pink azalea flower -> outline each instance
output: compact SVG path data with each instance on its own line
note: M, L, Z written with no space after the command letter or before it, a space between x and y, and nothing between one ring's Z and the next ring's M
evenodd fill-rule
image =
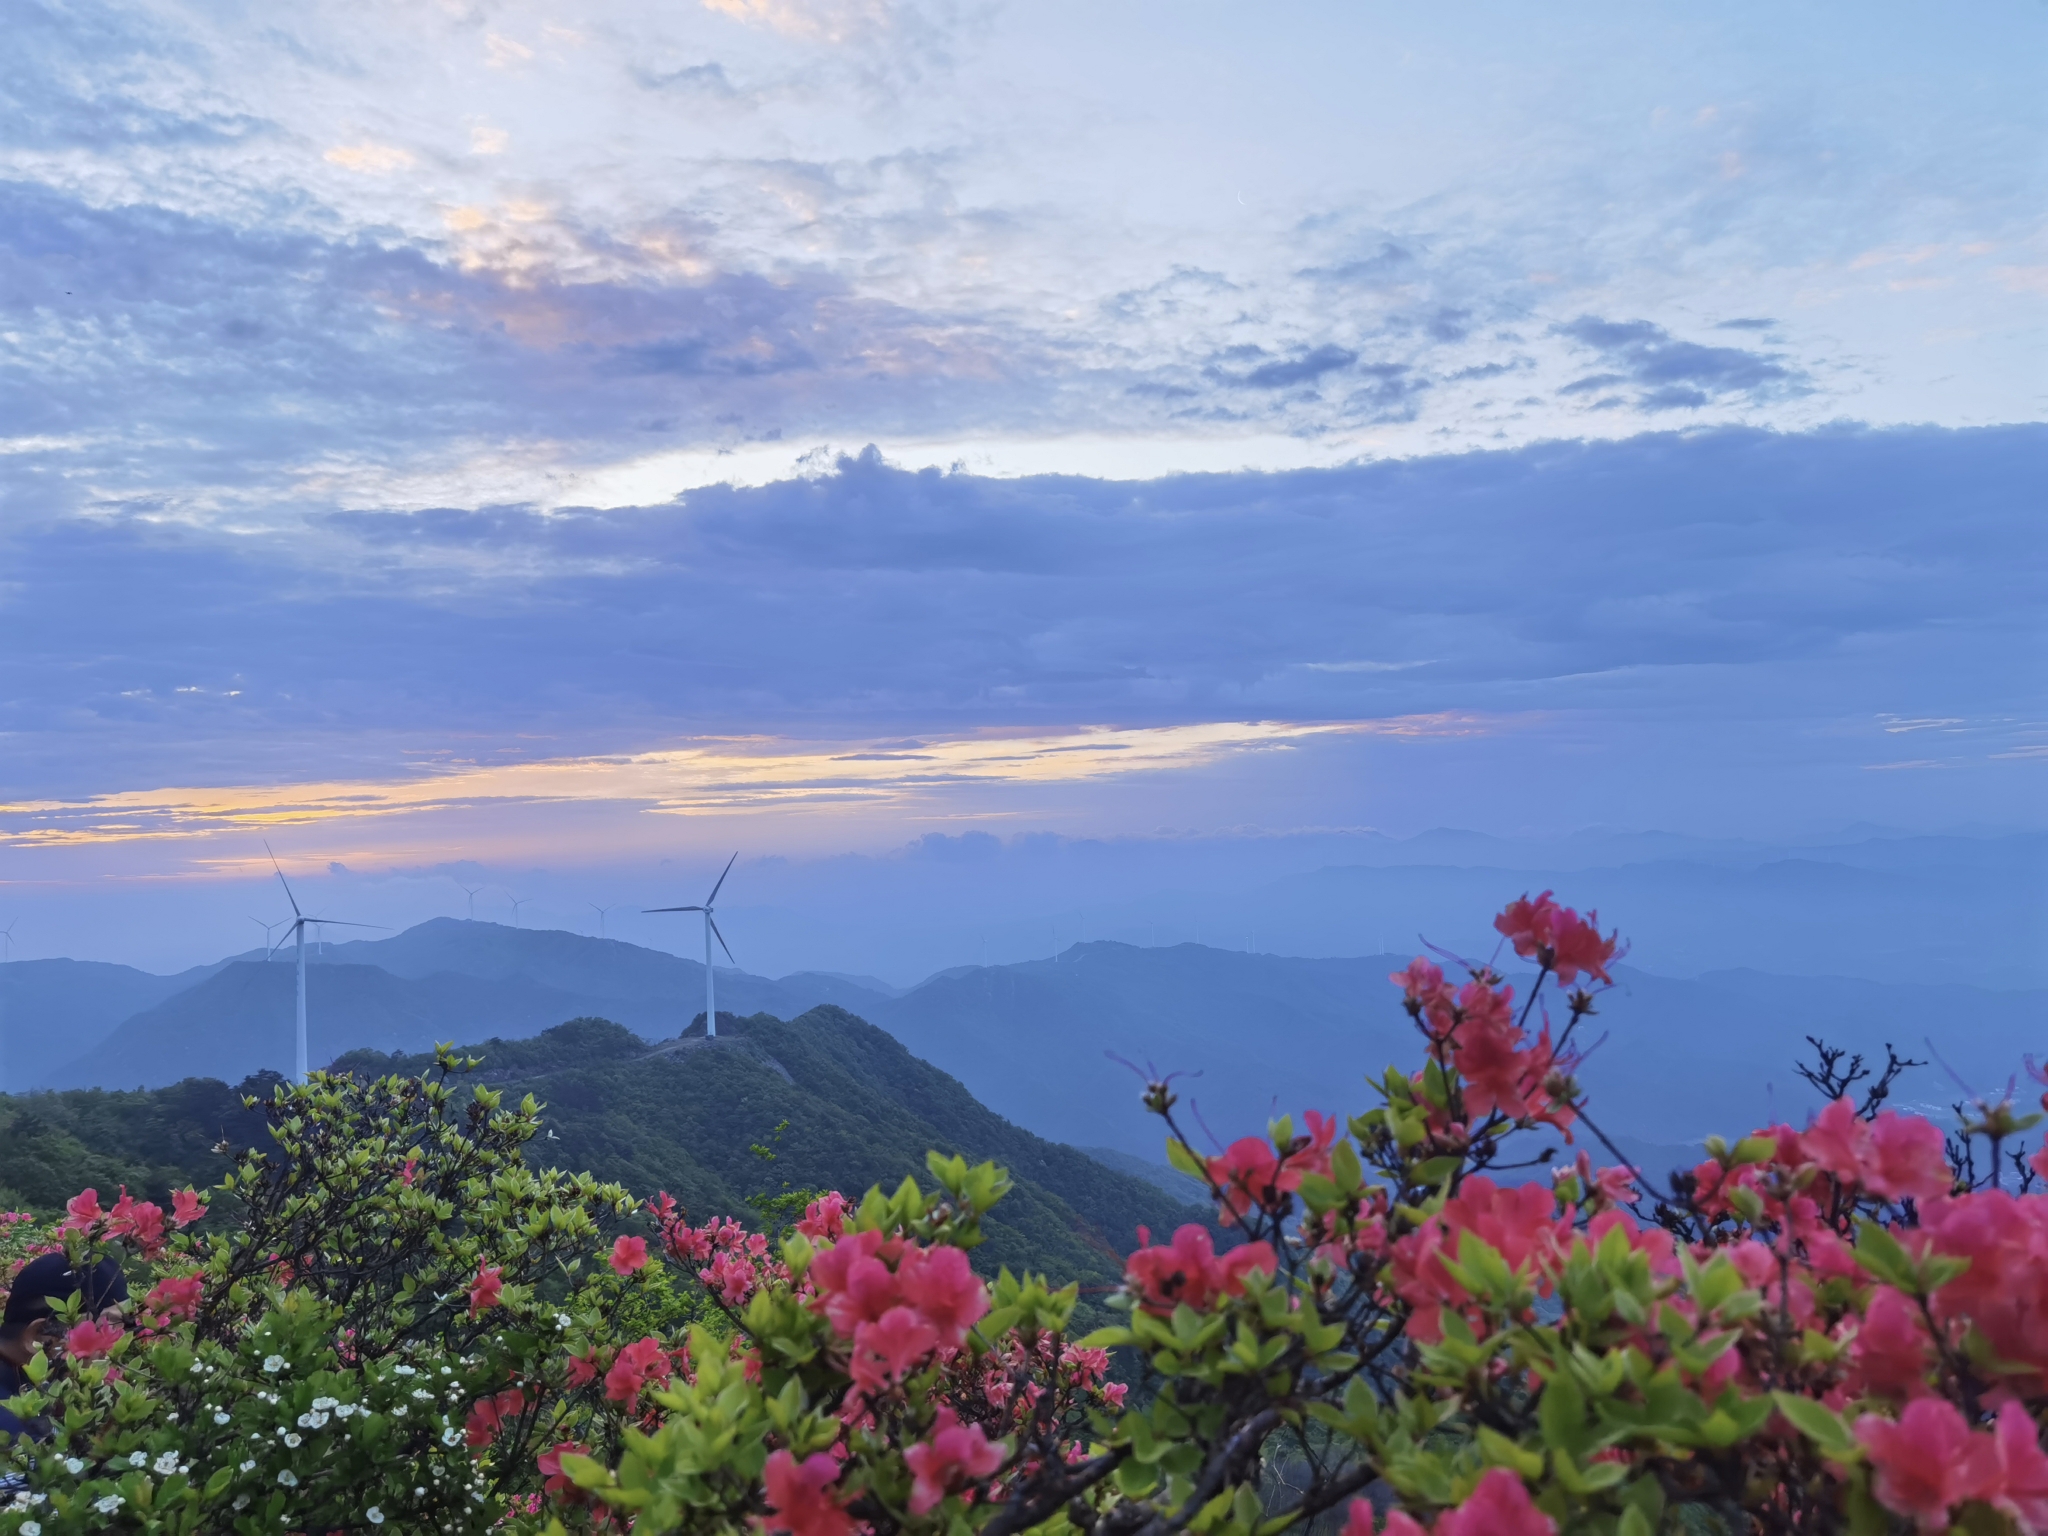
M174 1225L181 1229L197 1222L205 1216L207 1207L195 1190L189 1187L182 1190L174 1191L172 1195L173 1206L172 1219Z
M627 1277L641 1270L648 1262L647 1244L643 1236L622 1236L616 1240L609 1258L610 1265L618 1276Z
M1002 1446L988 1441L980 1425L961 1425L951 1409L941 1406L930 1439L907 1448L904 1460L915 1477L908 1508L913 1515L925 1514L962 1486L992 1476L1002 1465L1006 1456Z
M1890 1286L1877 1286L1873 1292L1851 1348L1851 1357L1860 1371L1866 1390L1892 1397L1908 1397L1925 1391L1930 1355L1929 1340L1915 1305Z
M1556 1523L1535 1508L1519 1476L1505 1468L1495 1467L1484 1474L1471 1497L1463 1505L1441 1517L1435 1527L1435 1536L1556 1536Z
M500 1268L496 1266L482 1266L469 1289L470 1314L473 1318L484 1310L500 1305L503 1281Z
M657 1339L647 1337L621 1348L605 1378L605 1393L610 1400L624 1404L632 1404L650 1379L666 1383L671 1373L671 1362Z
M123 1331L116 1325L103 1325L89 1319L72 1326L65 1336L65 1351L78 1360L89 1360L108 1353L123 1335Z
M1178 1229L1171 1244L1143 1247L1126 1260L1126 1282L1148 1311L1167 1316L1182 1302L1203 1311L1219 1296L1242 1294L1245 1275L1255 1270L1273 1274L1277 1259L1270 1245L1262 1242L1242 1245L1220 1259L1214 1252L1212 1236L1206 1228L1190 1223Z
M797 1230L813 1241L836 1241L844 1234L844 1219L850 1205L844 1196L834 1191L809 1204L803 1218L796 1223Z
M1911 1198L1924 1201L1952 1192L1955 1177L1946 1160L1943 1133L1933 1123L1917 1115L1904 1115L1888 1111L1880 1115L1870 1128L1870 1150L1863 1169L1863 1184L1874 1192L1892 1199Z
M144 1310L164 1320L189 1319L195 1317L202 1298L203 1286L201 1277L194 1275L181 1277L165 1277L144 1298Z
M763 1472L763 1486L770 1513L762 1522L765 1532L787 1532L791 1536L851 1536L855 1523L828 1490L839 1477L839 1466L830 1455L821 1452L812 1454L799 1464L788 1450L778 1450L769 1457Z
M1341 1536L1375 1536L1375 1512L1370 1502L1364 1499L1356 1499L1350 1504ZM1384 1526L1378 1528L1380 1536L1427 1536L1426 1529L1404 1511L1390 1511Z
M561 1441L536 1456L537 1469L544 1475L544 1490L551 1494L565 1493L574 1487L573 1482L561 1467L561 1458L566 1454L588 1456L591 1450L579 1441Z
M1584 971L1603 983L1612 984L1606 965L1617 955L1618 939L1613 933L1603 939L1597 930L1597 911L1589 910L1583 920L1571 908L1560 909L1553 922L1552 967L1559 982L1569 985Z
M1996 1476L1995 1449L1987 1438L1976 1443L1957 1408L1943 1399L1925 1396L1908 1404L1896 1422L1872 1414L1859 1417L1854 1430L1877 1470L1873 1491L1879 1503L1892 1512L1916 1520L1925 1530L1946 1530L1951 1507L1978 1496Z
M857 1385L872 1393L902 1379L940 1344L939 1332L908 1306L896 1306L875 1321L859 1323L854 1334L854 1347L848 1370Z
M903 1296L936 1331L943 1343L957 1348L969 1328L990 1310L986 1286L972 1271L964 1252L947 1245L926 1251L908 1250L899 1265L896 1280Z
M1993 1432L1994 1470L1980 1496L2021 1523L2022 1529L2030 1534L2048 1532L2048 1454L2042 1453L2034 1420L2020 1402L2008 1400L2001 1409Z
M85 1231L102 1219L105 1213L100 1209L96 1188L88 1188L67 1202L67 1219L60 1225L59 1232Z

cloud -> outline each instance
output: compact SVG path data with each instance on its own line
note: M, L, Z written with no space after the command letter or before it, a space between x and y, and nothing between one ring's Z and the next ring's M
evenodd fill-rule
M1264 363L1250 370L1240 381L1248 387L1264 389L1286 388L1318 381L1326 374L1351 367L1359 360L1356 352L1331 344L1326 344L1294 358Z
M1781 356L1678 340L1662 327L1646 320L1618 322L1585 316L1552 329L1598 355L1610 370L1582 377L1557 391L1561 396L1599 394L1620 383L1637 386L1636 407L1649 412L1699 408L1732 395L1756 401L1804 392L1809 386L1803 373L1785 364Z
M891 19L890 7L881 0L700 0L706 10L749 24L763 26L789 37L838 43L852 36L887 26Z
M412 153L400 147L365 140L357 144L336 146L325 151L323 157L327 162L363 174L386 174L411 167L416 163ZM497 147L503 148L502 135L498 136ZM482 153L496 153L497 149L483 149Z
M842 460L817 476L748 489L709 487L664 505L606 510L501 506L315 511L287 528L218 529L118 507L12 523L0 552L0 730L9 744L2 782L15 799L163 784L382 780L394 763L588 758L718 730L862 744L833 750L898 755L980 732L1064 731L1090 722L1144 730L1236 721L1349 722L1454 716L1618 720L1715 722L1730 751L1761 751L1783 724L1839 718L1845 751L1890 739L1875 720L2028 720L2042 532L2026 492L2048 468L2048 429L1698 433L1274 474L1192 475L1119 483L1049 476L1012 480L891 468L878 454ZM32 454L0 457L0 490L17 504L43 473ZM1977 757L2032 739L2015 724L1970 737Z
M990 734L924 743L920 752L841 751L834 745L760 738L694 741L656 751L596 758L539 759L501 765L427 763L402 776L381 779L211 787L179 786L60 800L0 802L0 845L24 849L183 839L449 812L463 808L611 803L659 814L787 815L818 807L904 810L942 804L954 790L1075 783L1111 777L1189 771L1225 757L1332 735L1377 735L1411 740L1493 734L1502 723L1456 713L1343 723L1220 722L1123 730L1091 728L1050 736Z

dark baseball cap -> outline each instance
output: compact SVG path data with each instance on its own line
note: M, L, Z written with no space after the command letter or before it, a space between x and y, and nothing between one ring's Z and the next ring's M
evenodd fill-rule
M118 1263L109 1257L86 1271L83 1278L71 1268L68 1256L60 1252L42 1255L30 1261L18 1272L9 1290L0 1326L16 1328L54 1311L54 1302L84 1293L83 1313L88 1316L128 1301L128 1284Z

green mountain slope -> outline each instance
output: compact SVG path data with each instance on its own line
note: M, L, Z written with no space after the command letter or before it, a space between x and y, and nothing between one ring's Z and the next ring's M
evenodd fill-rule
M491 1039L467 1050L482 1059L481 1080L543 1101L547 1134L529 1149L529 1162L595 1172L647 1196L667 1189L698 1219L727 1214L748 1218L748 1196L835 1186L855 1196L876 1182L892 1187L908 1174L924 1179L926 1150L999 1161L1016 1182L989 1224L977 1265L1037 1269L1091 1286L1114 1285L1141 1223L1162 1234L1207 1213L1179 1202L1153 1184L1022 1130L978 1103L957 1080L915 1058L890 1036L837 1007L822 1005L792 1020L721 1015L719 1038L707 1041L699 1022L688 1035L652 1045L611 1021L581 1018L526 1039ZM0 1199L49 1213L87 1184L110 1196L118 1186L162 1200L172 1186L216 1184L230 1162L215 1146L267 1145L260 1117L241 1108L243 1090L265 1095L277 1078L266 1073L235 1088L205 1077L139 1091L73 1090L0 1098ZM362 1074L422 1070L432 1057L364 1051L342 1057L334 1067Z
M1001 1162L1017 1182L990 1225L976 1263L1048 1270L1059 1278L1112 1285L1142 1223L1161 1233L1205 1214L1174 1200L1149 1182L1103 1166L1071 1147L1045 1141L988 1111L956 1080L911 1056L893 1037L836 1007L823 1005L787 1022L762 1013L743 1020L721 1013L719 1038L708 1042L697 1025L689 1035L652 1047L607 1020L581 1019L531 1038L473 1046L485 1081L541 1099L553 1135L532 1152L533 1160L587 1169L647 1194L666 1188L697 1217L744 1212L747 1195L832 1185L856 1195L874 1182L892 1186L909 1173L924 1178L927 1149ZM337 1061L337 1070L416 1070L424 1059L358 1052ZM755 1147L773 1147L770 1162Z

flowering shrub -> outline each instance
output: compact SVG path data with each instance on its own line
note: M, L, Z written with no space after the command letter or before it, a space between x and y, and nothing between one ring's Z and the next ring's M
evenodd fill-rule
M110 1207L91 1189L74 1198L55 1234L77 1266L110 1252L127 1259L133 1299L124 1326L81 1319L71 1298L61 1364L34 1356L18 1411L48 1431L45 1442L10 1447L11 1469L27 1482L0 1522L23 1536L88 1531L208 1532L486 1530L500 1518L507 1479L525 1486L540 1404L522 1393L568 1321L546 1291L573 1306L603 1221L632 1206L626 1191L587 1178L527 1170L518 1151L537 1129L537 1105L509 1109L482 1087L463 1100L451 1080L464 1066L445 1053L434 1077L361 1083L318 1075L302 1088L280 1088L267 1106L274 1147L246 1155L214 1198L215 1220L197 1191L178 1192L168 1213L123 1191ZM478 1440L472 1404L491 1401L490 1433Z
M2048 1531L2048 1459L2038 1441L2048 1394L2048 1197L1978 1185L2048 1169L2000 1147L2039 1118L1985 1105L1952 1145L1929 1122L1882 1107L1899 1062L1857 1102L1860 1065L1823 1055L1828 1102L1804 1130L1778 1125L1709 1152L1662 1197L1646 1196L1631 1169L1528 1153L1537 1136L1604 1143L1575 1074L1577 1033L1610 978L1616 940L1546 895L1510 904L1495 926L1534 974L1517 983L1483 963L1452 979L1426 958L1394 976L1421 1043L1421 1070L1385 1072L1375 1106L1347 1118L1311 1111L1206 1155L1181 1133L1169 1084L1148 1087L1175 1166L1206 1183L1231 1246L1193 1224L1128 1258L1123 1325L1069 1342L1059 1298L1004 1277L980 1303L946 1254L966 1246L998 1176L934 1163L942 1189L819 1203L777 1254L734 1227L664 1224L662 1249L696 1270L735 1329L726 1350L645 1397L657 1429L617 1458L561 1457L576 1495L634 1517L636 1531L760 1529L823 1536L856 1530L1078 1531L1089 1536L1268 1536L1326 1515L1350 1536L1546 1536L1550 1533ZM1094 1364L1110 1348L1138 1355L1144 1388L1129 1400ZM1990 1182L1972 1177L1971 1136L1993 1138Z
M522 1165L536 1107L506 1111L486 1089L459 1115L446 1082L320 1080L276 1098L276 1156L245 1161L225 1190L236 1220L81 1196L60 1234L77 1258L116 1243L151 1281L129 1332L73 1318L62 1370L38 1361L22 1411L49 1419L49 1445L14 1449L32 1500L0 1511L0 1532L404 1529L1002 1536L1271 1536L1295 1526L1348 1536L1653 1536L1664 1533L2048 1532L2048 1197L2032 1191L2048 1154L2008 1145L2040 1119L2001 1102L1966 1112L1955 1136L1885 1106L1900 1060L1876 1078L1826 1048L1809 1076L1826 1098L1811 1121L1720 1141L1658 1196L1590 1151L1607 1144L1578 1080L1578 1033L1610 979L1616 939L1546 894L1510 904L1495 927L1531 971L1515 982L1486 962L1453 977L1422 957L1392 978L1418 1034L1419 1070L1387 1069L1371 1106L1347 1117L1313 1110L1206 1154L1182 1134L1169 1082L1147 1086L1175 1166L1207 1186L1217 1217L1129 1255L1117 1326L1070 1338L1076 1288L970 1267L984 1217L1008 1185L999 1168L931 1155L933 1185L816 1196L779 1238L724 1216L696 1224L664 1194L638 1207L642 1231L606 1230L629 1207L623 1190ZM1560 1166L1539 1141L1579 1143Z

